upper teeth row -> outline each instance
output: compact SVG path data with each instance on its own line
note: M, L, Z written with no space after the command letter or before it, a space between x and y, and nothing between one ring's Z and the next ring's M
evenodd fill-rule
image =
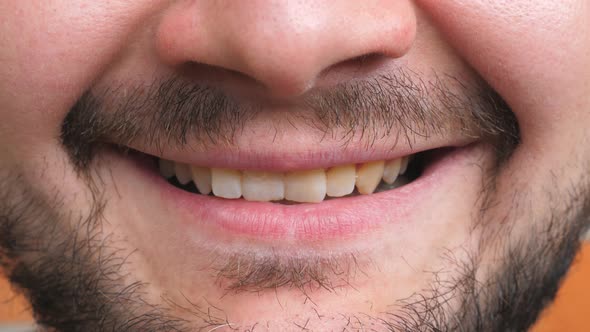
M359 193L364 194L372 194L382 180L388 184L393 184L399 175L403 174L406 170L410 156L388 161L375 161L357 165L353 164L333 167L326 170L322 169L289 172L243 171L229 169L198 167L163 159L159 160L160 173L167 178L176 177L179 183L184 185L193 181L201 194L207 195L212 192L216 196L231 199L243 198L250 201L279 201L284 199L296 202L322 202L326 196L333 197L341 197L351 194L356 186Z

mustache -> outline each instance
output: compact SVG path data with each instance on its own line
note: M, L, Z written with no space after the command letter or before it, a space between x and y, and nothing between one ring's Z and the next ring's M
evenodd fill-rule
M448 75L434 75L428 79L412 71L399 69L370 79L352 81L325 88L317 88L281 106L290 111L280 113L292 127L307 126L321 132L323 137L332 136L345 144L355 139L363 140L368 147L377 139L395 135L395 142L404 138L410 146L417 137L429 137L456 130L475 138L485 140L495 147L500 161L506 159L519 142L519 128L514 114L500 96L484 82L470 84ZM75 166L80 169L87 168L99 145L114 144L125 147L139 140L160 150L167 146L181 147L194 142L205 145L231 144L239 133L258 117L271 114L275 108L238 99L220 88L176 76L164 78L147 85L128 86L124 84L100 90L94 89L86 91L69 111L62 124L61 139ZM269 127L269 135L272 139L273 130Z

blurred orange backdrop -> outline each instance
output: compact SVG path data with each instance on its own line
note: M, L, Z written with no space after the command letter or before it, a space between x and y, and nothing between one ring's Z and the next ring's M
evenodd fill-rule
M590 244L586 244L578 256L559 292L555 303L546 310L537 324L532 330L532 332L585 332L590 331ZM12 293L9 286L5 280L0 279L0 323L11 322L27 322L31 320L24 301Z

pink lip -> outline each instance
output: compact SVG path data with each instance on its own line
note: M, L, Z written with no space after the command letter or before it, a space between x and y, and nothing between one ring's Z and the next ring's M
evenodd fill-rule
M173 186L152 170L146 170L146 174L157 184L163 201L181 214L188 227L197 227L202 230L211 229L229 235L245 236L266 241L273 240L305 242L338 238L344 239L365 233L381 226L386 215L389 222L402 222L407 219L414 209L420 206L421 198L428 197L438 186L447 173L453 170L454 161L463 156L468 147L454 149L445 154L441 158L430 164L419 178L403 187L370 195L365 195L329 200L316 204L284 205L266 202L250 202L242 199L231 200L189 193Z
M182 150L177 150L170 148L161 151L153 148L142 146L129 146L133 149L149 155L156 156L177 162L208 167L226 168L243 170L288 171L307 169L328 168L337 165L356 163L357 164L377 160L390 160L425 151L446 147L463 147L475 142L471 137L445 137L441 139L424 142L418 142L410 147L400 143L399 146L391 142L377 142L368 149L362 142L354 142L344 146L340 143L324 142L315 145L299 144L292 146L277 146L277 144L253 145L246 145L231 149L222 146L204 149L199 149L198 147Z

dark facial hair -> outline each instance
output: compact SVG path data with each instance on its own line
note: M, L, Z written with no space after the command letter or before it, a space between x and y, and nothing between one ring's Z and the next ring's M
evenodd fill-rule
M503 100L491 89L482 83L469 85L451 77L441 78L437 76L427 81L415 73L400 70L366 80L350 82L329 88L316 89L287 104L292 111L281 113L294 127L307 126L327 135L333 135L338 130L345 133L338 137L345 144L356 137L368 145L382 137L395 137L395 141L405 139L410 146L416 137L442 136L451 131L457 131L493 145L500 160L504 160L518 143L519 133L516 119ZM87 166L99 146L103 144L130 145L137 140L160 149L164 146L181 148L189 142L197 142L202 145L233 144L233 139L256 117L272 112L272 108L247 101L240 101L220 89L178 77L173 77L145 86L112 88L86 92L67 115L63 122L61 138L75 165L82 169Z
M66 205L57 187L53 196L41 193L16 170L3 170L0 180L0 249L4 271L14 285L18 286L31 302L36 319L42 326L60 331L168 331L207 330L232 320L213 308L193 308L195 323L171 315L170 306L148 304L142 298L143 283L139 281L129 284L123 284L125 256L109 245L108 234L103 234L100 226L104 219L102 212L108 203L99 182L87 183L94 198L88 213L83 213ZM520 331L532 324L545 303L553 298L559 281L567 269L580 243L579 236L588 225L590 186L588 178L577 183L559 193L549 193L548 202L566 202L567 206L549 206L544 220L533 223L542 226L519 241L506 242L499 246L500 256L505 258L503 265L483 282L476 282L474 277L479 267L478 255L474 254L469 262L453 262L454 281L433 284L431 290L395 303L402 308L382 317L363 316L358 321L362 326L395 331ZM92 170L92 161L105 138L119 137L118 142L124 142L123 132L100 120L100 115L95 113L97 121L88 121L74 108L64 123L64 144L72 157L72 163L87 172ZM515 209L508 220L524 224L532 212ZM490 225L494 219L493 209L487 209L478 221L478 225ZM458 310L448 311L444 304L450 296L461 304ZM488 203L496 194L491 183L482 194ZM509 133L517 126L501 127L502 121L494 121L498 133ZM522 202L528 199L526 183L515 197ZM173 129L161 137L182 137L183 130ZM133 139L145 131L139 129L126 134L128 139ZM510 145L496 144L499 160L502 154L501 147ZM128 129L131 124L123 120L121 127ZM484 113L477 116L482 119L493 118ZM73 136L78 138L77 144L70 140ZM85 128L86 133L75 132ZM515 136L506 135L510 141ZM65 225L77 225L71 229Z
M9 281L19 288L29 300L37 322L43 327L60 331L172 331L207 330L232 320L217 308L189 307L196 322L190 322L172 315L169 306L148 304L141 298L144 285L141 281L125 284L123 280L125 255L110 247L100 229L105 198L97 194L88 215L67 210L62 214L64 204L57 190L51 200L46 200L16 173L1 178L0 202L0 234L1 262ZM400 308L382 317L360 316L359 325L385 331L524 331L533 323L544 306L551 301L580 244L580 234L590 226L590 180L586 178L582 186L566 188L567 197L554 192L566 205L559 208L551 206L543 220L537 222L542 226L515 242L505 243L498 247L505 262L484 281L476 281L475 275L479 267L477 254L468 262L448 261L455 276L452 282L438 282L432 285L430 290L395 303ZM451 299L456 300L461 304L458 310L448 311L444 304ZM517 210L512 217L518 217L523 224L531 211ZM527 195L519 195L518 200L527 200ZM68 229L70 222L77 227ZM354 318L343 316L343 320Z

